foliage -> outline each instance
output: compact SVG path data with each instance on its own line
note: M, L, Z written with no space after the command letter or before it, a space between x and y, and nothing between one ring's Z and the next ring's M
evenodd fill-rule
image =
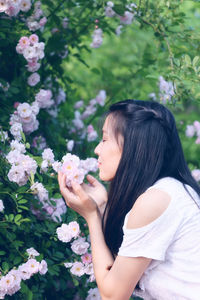
M2 11L0 17L0 114L1 118L0 145L0 197L5 208L0 213L0 267L2 278L12 269L17 268L28 260L27 249L33 247L41 254L35 258L40 262L45 259L49 271L44 275L36 274L29 279L21 282L21 289L12 296L16 299L86 299L88 290L95 287L95 282L89 282L86 274L80 277L73 274L64 266L64 262L81 261L80 255L73 252L70 243L63 243L58 238L56 232L61 223L78 222L83 236L87 237L88 231L83 219L68 208L66 213L52 219L51 214L45 211L37 192L30 188L37 182L41 183L48 192L47 203L56 208L56 199L60 198L55 169L52 162L44 169L44 148L52 148L55 155L55 161L60 161L68 150L84 159L93 156L93 149L98 139L95 129L99 128L99 119L109 104L125 98L152 99L164 103L174 112L187 160L191 169L200 169L200 152L199 143L195 144L195 137L185 137L185 128L199 118L200 104L200 89L199 24L200 12L198 1L158 0L136 0L134 6L131 1L113 1L113 5L101 0L73 0L61 2L54 0L42 0L42 4L34 1L28 11ZM8 176L11 166L6 156L12 151L11 143L12 139L17 139L26 147L24 154L37 162L37 170L27 175L25 183L10 180ZM44 43L44 58L42 47L36 63L41 64L38 70L30 72L27 66L31 61L29 52L26 57L16 49L21 37L30 37L33 33L37 34L40 43ZM13 116L19 115L19 103L29 103L32 110L35 102L39 107L39 113L31 114L35 127L28 130L26 117L16 121L22 124L23 133L18 129L17 134L12 132ZM34 72L40 76L40 80L35 84L28 79ZM50 91L43 104L41 98L41 90ZM74 147L66 147L69 141L74 141ZM80 99L84 99L83 103L79 103Z

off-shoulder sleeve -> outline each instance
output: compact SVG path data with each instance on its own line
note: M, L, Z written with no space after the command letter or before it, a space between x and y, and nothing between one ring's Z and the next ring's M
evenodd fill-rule
M128 217L128 213L126 216L123 228L123 240L121 246L119 250L118 255L122 256L131 257L145 257L157 260L164 261L168 247L172 244L175 238L177 232L180 225L180 218L179 214L173 204L172 199L166 210L156 219L154 221L143 227L138 228L134 229L127 229L126 225Z

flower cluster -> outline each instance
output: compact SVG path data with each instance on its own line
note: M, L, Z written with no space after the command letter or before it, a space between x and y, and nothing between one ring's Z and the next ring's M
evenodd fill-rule
M38 199L39 199L42 204L45 204L49 197L48 196L48 192L45 187L44 187L42 183L36 182L35 183L31 185L30 189L34 195L36 195Z
M84 107L84 103L83 100L77 101L74 106L75 110L75 117L72 121L73 126L75 127L70 130L73 132L79 133L81 139L85 138L87 134L87 139L90 143L90 141L94 141L98 136L92 125L90 124L89 124L86 129L83 120L84 120L93 115L97 110L98 106L104 106L106 98L106 94L105 90L100 90L96 97L96 98L90 100L88 105ZM82 109L82 113L78 110L78 109Z
M13 135L15 139L20 140L22 139L21 132L23 131L27 134L29 134L37 130L39 126L39 123L36 117L39 112L40 108L48 108L54 104L54 102L52 98L51 100L52 95L51 91L42 89L36 94L35 99L35 101L30 105L31 104L25 102L23 103L18 103L14 106L18 108L17 109L12 115L11 113L10 122L11 127L10 130L11 134ZM35 72L33 75L36 74Z
M95 141L97 139L98 135L96 131L94 129L93 125L89 124L91 125L88 125L87 130L87 140L88 142Z
M159 95L160 99L164 104L168 102L166 101L171 101L172 97L175 95L175 91L174 88L173 83L169 81L168 83L161 75L159 78L159 91L160 91Z
M55 99L56 105L60 105L59 104L66 101L66 94L62 88L60 87L59 87L57 95L56 94Z
M74 145L74 140L66 140L67 145L66 143L67 149L70 153L73 149Z
M3 84L0 82L0 88L5 92L7 92L10 86L11 85L7 82Z
M193 169L195 170L191 170L193 171L191 172L194 179L198 182L200 182L200 169Z
M54 101L52 99L52 94L51 90L48 90L40 89L40 91L36 94L35 99L36 103L38 104L39 108L47 108L51 107L54 103Z
M67 209L65 202L62 198L50 198L50 200L48 196L48 192L45 188L41 183L36 182L30 188L33 193L37 198L42 206L41 209L36 209L32 204L31 209L32 213L39 219L40 219L44 218L44 214L45 212L45 217L47 217L51 219L55 222L60 222L62 221L61 216L66 213Z
M31 1L29 0L14 0L16 1L8 0L1 0L0 3L0 13L5 13L10 17L18 15L18 14L20 11L25 12L29 11L31 7Z
M91 282L95 280L92 262L92 258L91 253L87 252L90 246L91 245L87 242L85 237L81 237L79 236L80 232L79 224L76 222L71 222L68 224L62 224L62 226L57 228L57 233L58 239L65 243L71 242L72 238L76 239L71 243L71 248L74 253L81 256L81 261L77 261L68 263L64 263L65 268L70 268L70 272L74 275L79 276L79 277L84 275L85 274L90 276L89 281Z
M67 212L67 208L64 200L62 199L64 198L51 198L50 201L50 203L45 203L43 207L43 208L45 211L50 217L54 222L60 222L62 221L61 216L65 214ZM54 205L52 203L53 201Z
M89 158L85 160L80 160L78 156L67 153L62 159L63 163L61 168L59 169L63 172L62 173L66 174L66 184L69 188L71 185L71 181L74 181L80 184L82 183L86 174L91 171L96 173L97 169L97 160L94 158Z
M62 164L61 162L57 161L54 160L54 156L53 152L50 148L46 148L42 153L42 156L43 160L41 164L41 171L43 172L47 172L49 167L52 167L55 172L59 172L57 171L61 168Z
M123 26L124 25L128 25L132 24L134 16L135 16L136 12L137 11L133 11L134 8L137 8L136 4L132 3L132 4L126 6L128 10L125 11L123 16L120 15L115 12L114 8L114 4L112 1L108 1L106 6L105 9L105 16L110 18L117 17L120 19L120 23L123 25L119 25L116 30L116 34L119 35L121 34L121 30Z
M103 37L102 36L103 32L102 29L98 28L96 29L95 29L92 35L92 37L93 39L91 44L89 45L93 48L99 48L101 45L103 41Z
M114 4L112 1L108 1L107 4L107 6L105 8L105 16L108 17L113 17L117 15L115 11L113 10Z
M74 240L71 245L71 247L72 251L78 255L82 255L86 254L87 251L90 245L86 240L84 237L78 237L78 239ZM86 260L88 264L88 260L86 258Z
M49 217L50 218L55 222L60 222L62 221L61 216L66 213L67 209L66 205L63 199L61 198L50 198L49 200L49 195L47 190L43 185L42 183L36 182L32 185L31 185L30 189L32 192L36 197L41 205L41 209L35 208L32 204L31 209L32 213L39 219L40 219L44 218L44 214L45 212L45 217Z
M196 136L197 138L195 142L196 144L200 144L200 122L198 121L194 121L193 124L189 125L187 125L185 135L186 133L186 136L190 138Z
M4 205L2 200L0 198L0 212L3 212L4 208Z
M0 142L4 142L8 139L8 135L7 131L3 131L0 125Z
M93 264L91 263L88 264L86 263L75 261L77 262L65 264L65 267L70 267L70 272L74 275L78 276L79 277L83 276L84 274L89 275L90 275L89 280L89 282L93 282L95 280L94 275Z
M134 16L134 13L133 13L129 11L125 11L124 15L119 17L120 18L120 22L124 25L128 25L132 24Z
M43 136L39 135L41 136L35 136L33 139L32 143L32 147L38 149L36 150L40 150L40 151L45 149L47 146L46 140Z
M101 296L98 288L92 288L90 289L89 289L87 298L85 299L88 300L95 300L93 299L97 300L101 300Z
M41 7L41 3L40 1L36 1L34 4L34 10L32 15L28 18L27 19L27 25L30 31L35 31L39 29L42 30L44 27L47 21L47 19L44 15L44 13Z
M89 282L91 282L95 281L92 259L91 253L87 252L87 249L86 251L81 257L81 261L77 261L68 263L64 263L64 265L66 268L70 268L70 272L74 275L80 277L84 275L89 275ZM86 245L85 238L81 243L85 243ZM79 239L81 239L80 237ZM78 242L80 243L80 241Z
M39 123L36 117L39 112L39 107L37 102L33 102L31 105L25 102L23 103L19 103L17 107L17 110L11 115L10 120L10 124L11 126L10 131L14 138L18 140L21 140L21 132L23 131L28 134L29 134L38 129Z
M45 148L42 154L42 156L43 160L41 165L41 169L43 172L47 172L49 166L53 166L52 165L54 162L54 156L53 151L49 148Z
M11 182L15 182L16 183L20 186L24 185L27 183L28 179L31 175L31 174L35 175L37 168L37 164L35 160L28 155L24 155L25 149L24 145L18 142L18 141L15 141L11 142L11 148L15 150L11 150L7 155L6 158L8 161L12 166L10 170L9 169L8 177Z
M134 17L137 12L132 10L138 7L137 6L137 5L133 3L126 6L127 10L125 11L123 16L120 15L115 12L114 8L114 4L112 1L108 1L105 7L105 16L110 18L117 17L120 19L120 23L123 25L119 25L116 29L116 34L119 35L121 34L121 30L123 26L124 25L128 25L132 24ZM101 28L100 29L98 25L96 25L92 35L92 43L89 45L93 48L98 48L102 45L103 41L103 32ZM100 21L98 20L94 21L97 23Z
M34 258L40 254L33 248L27 249L27 251L29 255L29 258L26 263L24 263L17 268L19 269L13 269L9 271L6 275L1 277L0 280L0 299L4 299L5 295L9 295L11 296L21 289L21 281L24 280L30 279L31 276L37 273L41 274L42 275L46 274L46 273L48 269L47 264L45 260L39 262Z
M79 224L75 221L73 222L68 223L70 224L62 224L62 226L57 228L56 232L57 232L58 239L62 241L62 242L66 242L66 243L71 241L73 237L74 238L77 238L80 232Z
M43 42L39 42L39 37L35 34L33 34L29 37L25 36L21 37L16 47L16 49L17 53L22 54L28 63L26 66L28 71L34 73L28 77L28 83L30 86L34 86L40 81L40 77L38 73L36 73L40 67L41 64L37 61L44 57L44 49L45 45Z
M96 97L97 98L92 99L89 101L89 105L86 106L82 114L81 114L76 111L75 114L75 119L78 120L83 120L94 114L97 110L98 105L102 106L103 107L105 103L106 98L106 94L105 90L100 90ZM83 106L83 101L81 100L77 102L76 101L74 108L77 109L82 108ZM83 127L81 126L77 126L81 128Z

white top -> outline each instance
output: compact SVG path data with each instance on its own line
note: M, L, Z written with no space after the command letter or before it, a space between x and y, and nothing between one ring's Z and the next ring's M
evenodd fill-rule
M124 236L118 255L130 257L143 257L152 258L152 261L144 273L139 282L140 290L135 289L134 294L146 300L200 300L200 210L194 201L189 195L185 189L182 183L175 179L170 177L166 177L157 181L154 185L150 187L162 190L170 195L171 200L168 206L162 215L147 225L136 229L126 229L128 213L125 218L123 229ZM198 204L200 204L200 200L198 194L187 184L187 188Z

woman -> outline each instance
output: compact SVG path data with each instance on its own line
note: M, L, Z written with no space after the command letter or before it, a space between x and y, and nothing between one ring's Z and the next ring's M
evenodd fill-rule
M102 185L92 176L87 177L90 184L81 186L73 182L71 191L65 187L65 175L59 173L59 183L61 192L66 201L67 205L83 216L88 223L91 241L93 262L95 275L102 299L123 300L129 299L133 292L145 299L163 300L200 299L200 188L191 175L184 158L174 119L169 110L156 102L125 100L111 106L103 127L103 138L94 151L98 156L100 180L111 182L108 196ZM135 288L138 282L140 289ZM106 202L106 208L102 209Z

